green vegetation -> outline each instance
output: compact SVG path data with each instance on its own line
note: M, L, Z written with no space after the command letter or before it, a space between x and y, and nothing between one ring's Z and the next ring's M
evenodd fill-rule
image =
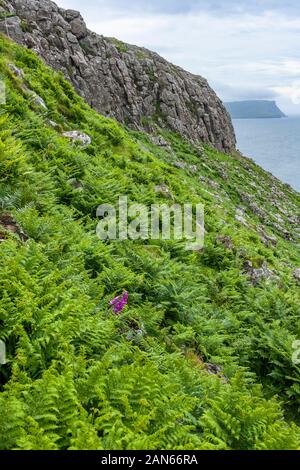
M300 338L300 317L299 286L293 276L294 269L300 266L299 246L291 213L299 212L300 196L240 155L223 155L207 147L201 150L192 146L176 135L163 132L171 148L155 146L146 134L128 131L115 122L99 115L83 102L61 75L46 67L32 52L0 38L0 69L7 87L7 103L0 107L0 234L0 338L7 346L7 364L0 366L0 449L298 449L300 444L299 413L300 402L299 365L292 363L293 341ZM184 242L167 241L155 242L132 241L103 243L96 236L96 207L102 203L117 203L119 195L127 194L130 200L148 204L168 201L154 186L166 184L177 203L204 202L207 229L205 248L199 252L186 252ZM254 286L244 268L246 260L256 267L266 263L275 276ZM7 64L13 64L24 71L27 86L43 98L49 110L38 107L23 90L21 78L16 77ZM88 133L93 143L85 149L62 137L60 132L76 129ZM123 289L129 292L128 307L117 317L109 308L109 301ZM276 236L278 245L264 243L258 232L261 225L269 238ZM8 215L16 221L18 229L2 223ZM237 206L244 208L244 223L236 218ZM251 196L264 212L255 215ZM173 162L184 161L186 168L174 168ZM49 125L49 119L59 124L57 130ZM225 237L232 241L225 246Z
M155 72L154 74L154 70L149 68L147 71L146 69L146 73L149 78L150 81L153 82L155 81L156 77Z
M80 41L79 40L79 44L83 51L88 55L94 55L94 51L92 47L84 41L84 39ZM69 73L69 76L73 75L71 74Z
M135 55L137 58L137 59L142 61L143 60L147 59L148 56L147 55L146 50L140 49L138 49Z
M32 32L32 28L28 23L27 21L23 19L20 24L22 31L25 32L31 33Z
M161 108L161 101L159 100L157 100L155 104L155 113L152 115L151 120L154 122L152 123L157 123L164 122L165 120L165 116L162 111ZM171 135L170 137L172 137Z
M0 21L1 21L7 18L15 17L16 15L12 13L10 13L0 12ZM1 2L0 4L1 6Z
M128 45L125 43L115 38L110 38L110 40L115 46L120 53L126 53L128 50Z

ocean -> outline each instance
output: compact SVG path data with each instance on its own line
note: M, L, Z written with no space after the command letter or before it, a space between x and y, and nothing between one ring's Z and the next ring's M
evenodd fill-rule
M295 189L300 192L300 116L277 119L233 119L233 124L235 129L237 140L237 148L246 156L251 158L262 167L284 182L289 184Z

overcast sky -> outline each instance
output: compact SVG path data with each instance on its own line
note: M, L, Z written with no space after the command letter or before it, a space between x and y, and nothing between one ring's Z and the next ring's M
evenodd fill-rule
M275 99L283 110L289 114L300 114L300 0L137 0L56 0L60 7L76 9L81 12L91 30L103 35L116 37L126 42L146 47L159 53L167 59L194 73L204 76L224 101L247 99Z

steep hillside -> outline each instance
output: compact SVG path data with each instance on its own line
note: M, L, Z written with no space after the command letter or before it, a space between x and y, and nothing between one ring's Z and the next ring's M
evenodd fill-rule
M299 412L300 401L299 366L293 359L294 341L300 339L299 254L299 194L239 154L227 155L208 147L196 148L176 134L167 131L155 138L123 128L116 122L99 115L80 98L63 76L46 67L34 53L0 37L0 74L6 85L6 103L0 107L0 339L6 344L7 362L0 366L0 449L297 449L300 445ZM186 251L184 241L147 241L101 242L96 235L96 207L102 203L114 203L125 193L131 201L147 204L200 202L205 205L205 247L198 252ZM108 303L124 289L129 293L128 305L117 315ZM64 135L75 130L85 133L85 145Z
M63 72L65 77L72 83L79 94L101 114L113 117L121 122L134 128L150 130L156 124L180 133L194 143L201 141L209 143L221 151L232 151L235 147L235 135L229 115L221 102L204 78L193 75L171 64L153 52L98 35L88 30L80 14L72 10L63 10L49 0L0 0L0 16L2 11L2 21L0 21L0 30L16 41L36 50L47 64Z

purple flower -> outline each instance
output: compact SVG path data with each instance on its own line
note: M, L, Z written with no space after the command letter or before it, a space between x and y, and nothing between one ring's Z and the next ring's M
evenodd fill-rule
M115 297L112 301L111 299L110 304L112 306L116 304L119 300L119 296Z
M126 291L125 290L121 298L120 297L120 296L115 297L114 299L110 301L110 306L112 306L115 314L119 314L124 308L127 304L128 300L128 292Z

